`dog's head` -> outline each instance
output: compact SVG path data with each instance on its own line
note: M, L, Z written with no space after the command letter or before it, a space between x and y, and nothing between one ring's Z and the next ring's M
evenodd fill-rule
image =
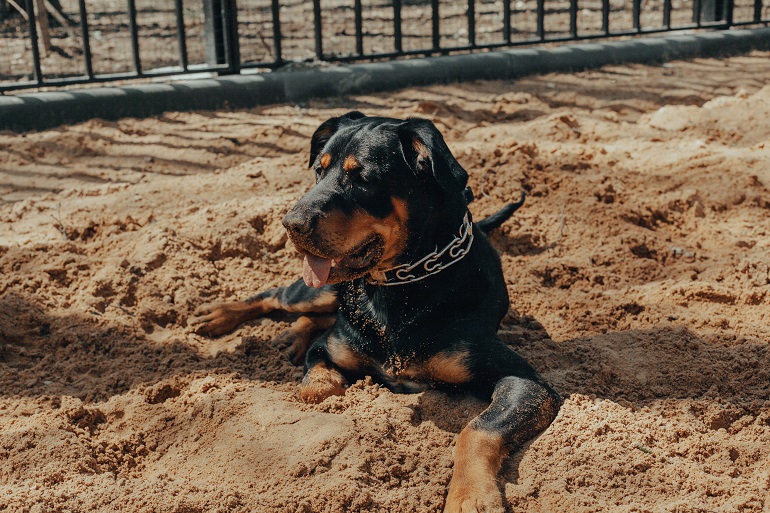
M303 274L306 284L316 287L354 279L393 266L404 253L417 235L425 233L426 225L441 218L444 211L462 209L460 220L465 208L464 190L469 176L452 155L440 133L430 121L419 119L403 120L366 116L358 112L351 112L343 116L329 119L318 128L312 137L310 151L310 166L316 174L316 184L284 217L283 222L293 243L305 257Z

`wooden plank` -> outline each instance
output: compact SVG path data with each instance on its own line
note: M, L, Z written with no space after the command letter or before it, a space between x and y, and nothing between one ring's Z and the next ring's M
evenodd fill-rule
M64 29L71 38L75 38L75 33L70 24L61 11L54 5L48 0L44 0L44 2L46 9L57 21Z
M22 16L26 21L29 21L29 16L27 12L14 0L7 0L9 4L17 10Z
M46 57L51 50L51 40L48 19L48 14L45 5L44 0L35 0L36 20L39 37L42 41L42 56Z

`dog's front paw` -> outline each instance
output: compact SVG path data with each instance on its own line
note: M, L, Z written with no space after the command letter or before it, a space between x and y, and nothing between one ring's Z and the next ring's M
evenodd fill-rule
M312 342L312 334L320 327L326 327L326 324L318 326L316 321L306 316L301 316L292 325L288 330L278 335L274 340L275 345L284 352L284 353L295 366L299 366L303 364L307 352Z
M202 305L198 307L188 321L188 326L192 327L195 332L204 336L214 337L226 334L232 331L247 318L243 311L249 306L242 302L227 302L223 303L211 303Z
M309 369L304 377L301 385L300 394L301 399L307 403L319 403L328 397L335 395L344 395L346 390L347 382L340 372L324 363L319 363Z
M444 513L504 513L503 500L498 486L497 477L503 455L503 439L500 434L475 428L469 424L458 436L455 447L454 470L445 505Z
M451 481L443 513L505 513L501 495L498 489L497 481L493 478L478 476L473 477L467 476L461 477L456 474Z
M281 349L294 366L301 366L311 342L310 337L303 333L298 333L292 330L287 330L277 336L274 340L277 347Z

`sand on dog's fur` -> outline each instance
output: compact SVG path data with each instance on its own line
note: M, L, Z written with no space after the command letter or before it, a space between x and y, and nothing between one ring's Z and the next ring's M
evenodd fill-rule
M171 113L157 119L90 122L27 135L0 134L0 427L0 511L249 512L440 512L451 473L453 437L485 405L472 399L433 392L398 396L365 380L354 384L345 395L310 407L296 398L302 371L290 364L274 340L290 323L282 317L253 322L215 341L194 335L185 324L199 303L237 299L298 278L302 266L280 226L281 215L313 182L306 165L308 138L323 119L355 109L378 115L432 118L469 174L478 199L471 208L478 219L529 190L527 204L491 238L501 254L513 306L499 335L533 364L567 400L553 425L505 462L500 483L512 511L588 512L593 511L763 511L770 499L770 123L770 53L747 56L536 77L515 82L478 82L235 112Z

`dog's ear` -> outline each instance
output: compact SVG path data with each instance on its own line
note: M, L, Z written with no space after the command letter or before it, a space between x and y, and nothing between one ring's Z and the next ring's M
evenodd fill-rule
M331 118L324 122L319 127L314 133L311 139L309 165L308 167L312 167L316 159L326 144L337 131L341 125L346 121L350 121L360 119L367 116L358 111L352 111L342 116Z
M444 190L451 192L462 192L467 185L468 175L452 154L440 133L433 123L424 119L410 118L399 129L399 136L405 160L414 173L419 177L426 176L431 174Z

